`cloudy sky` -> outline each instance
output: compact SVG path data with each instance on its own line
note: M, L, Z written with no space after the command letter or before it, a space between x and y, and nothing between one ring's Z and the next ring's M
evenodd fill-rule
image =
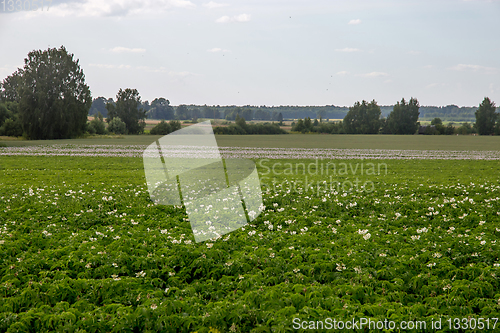
M500 0L494 0L337 0L216 0L93 0L53 1L47 12L48 0L44 0L44 10L11 12L13 3L7 0L5 7L0 3L0 79L4 78L21 66L28 52L35 49L64 46L79 59L94 97L114 97L120 88L137 88L145 101L164 96L173 104L246 105L351 105L358 100L375 100L382 105L393 104L402 98L416 97L422 105L446 105L475 106L487 95L500 105ZM20 7L14 1L14 9Z

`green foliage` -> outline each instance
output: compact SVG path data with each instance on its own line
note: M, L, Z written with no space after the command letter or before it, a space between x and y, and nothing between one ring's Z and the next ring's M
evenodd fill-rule
M476 127L478 134L483 135L489 135L494 134L495 130L495 123L498 117L498 113L495 113L496 108L495 103L491 101L488 97L485 97L483 101L479 106L479 107L475 113L476 119Z
M0 127L2 126L5 121L5 120L9 119L12 115L11 114L5 105L6 104L0 103Z
M180 130L182 126L181 125L180 121L176 120L173 120L169 122L170 127L172 132L179 130Z
M0 183L3 198L0 202L0 247L2 280L0 284L0 331L45 332L50 331L125 332L267 332L292 331L293 318L315 321L331 317L344 321L363 316L375 320L430 320L437 317L448 318L497 318L500 314L498 303L500 286L499 247L496 221L500 207L498 198L500 166L497 161L451 160L363 160L367 163L387 162L389 173L359 177L375 182L374 192L338 191L328 175L317 173L308 180L327 184L314 191L303 186L288 189L292 181L303 180L302 175L285 176L286 165L314 164L314 160L274 160L279 164L272 175L280 185L262 184L265 212L245 227L213 241L195 243L184 208L154 205L150 201L140 158L63 156L57 157L3 156ZM335 180L342 182L353 177L336 173ZM360 160L342 160L356 165ZM265 171L256 161L261 176Z
M404 98L394 106L393 111L389 115L387 119L387 124L389 131L393 134L415 134L419 127L418 119L419 115L419 104L417 99L411 98L409 102L407 103Z
M145 112L142 108L141 98L137 89L132 89L128 88L124 90L120 89L116 96L116 104L108 103L105 105L108 112L108 116L107 121L111 122L115 117L119 117L126 125L126 131L130 134L139 134L143 132L145 125L144 119L146 118ZM108 130L113 131L109 127ZM117 130L121 130L121 128L117 128Z
M457 134L464 135L468 135L476 133L476 127L471 124L467 122L465 122L459 127L455 129L455 133Z
M214 134L227 134L234 135L257 134L286 134L287 132L279 127L279 125L274 123L267 123L247 124L244 118L237 115L235 123L228 126L218 126L213 129Z
M155 135L166 135L172 132L169 124L163 120L161 120L160 123L159 123L150 130L150 134Z
M227 120L235 120L238 118L236 117L241 117L245 119L250 121L250 120L254 119L253 111L249 108L236 107L232 109L229 108L224 110L224 118ZM271 118L266 118L269 119Z
M6 102L18 102L20 99L20 94L19 90L22 84L22 79L23 69L19 69L11 75L4 79L0 84L0 101L5 103Z
M19 137L23 135L22 125L19 119L18 106L17 102L10 102L8 101L4 103L0 103L0 136L8 136Z
M125 122L122 121L120 117L115 116L109 123L108 127L108 131L117 134L126 134L127 132L127 127L125 123Z
M460 107L456 105L448 105L440 107L434 106L421 106L419 110L420 112L419 119L427 121L433 119L437 117L445 121L449 121L462 122L466 121L471 122L475 120L474 112L477 110L477 107Z
M188 109L186 105L182 104L176 107L176 118L180 120L185 120L190 118L190 114Z
M432 124L435 128L435 133L432 134L448 134L449 131L447 129L443 124L441 119L439 118L434 118L431 122L431 126ZM453 133L454 132L450 133L453 134Z
M201 113L203 118L212 119L220 119L220 112L215 108L210 107L206 105L203 108Z
M296 124L294 121L292 124L292 132L308 133L310 132L330 134L345 134L344 128L342 122L317 122L317 125L315 125L310 121L312 120L307 118L303 120L299 119Z
M174 108L170 105L170 101L164 98L157 98L151 103L151 107L147 113L147 117L150 119L158 119L167 120L174 119L175 115Z
M75 137L82 135L86 127L88 111L92 102L90 90L85 81L85 77L78 60L74 60L74 55L67 52L62 45L59 49L53 48L45 51L39 50L30 52L25 60L24 68L16 74L17 94L13 94L19 103L19 118L27 138L32 139L59 139Z
M7 119L0 128L0 136L6 136L19 137L23 135L22 125L17 115L16 115L11 118Z
M107 99L104 97L99 97L95 99L94 99L92 103L91 107L89 111L89 115L95 115L99 113L103 116L107 118L107 113L106 104L109 103L115 104L112 98Z
M349 111L345 117L343 122L346 133L351 134L377 134L379 131L381 125L380 121L381 109L374 100L368 104L364 99L362 102L356 102L353 107L350 107Z
M235 120L235 124L240 127L245 131L246 131L248 127L247 126L246 121L244 117L240 117L239 114L237 114Z
M181 125L179 121L173 120L168 123L163 120L150 130L150 134L155 135L166 135L173 132L178 130L181 129Z
M88 132L91 134L95 134L102 135L107 133L106 127L104 122L103 120L103 116L99 111L94 117L94 118L89 124L87 128ZM122 134L124 133L119 133Z

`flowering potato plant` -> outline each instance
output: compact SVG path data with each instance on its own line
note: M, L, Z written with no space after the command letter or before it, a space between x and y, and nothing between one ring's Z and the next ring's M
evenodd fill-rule
M306 320L366 318L400 320L465 317L500 317L500 167L497 161L402 159L384 160L388 172L374 175L336 175L335 182L356 178L374 183L373 190L330 186L333 180L321 174L312 174L305 183L301 174L285 175L286 164L308 163L312 160L284 159L262 185L265 209L258 218L240 229L216 239L196 244L184 207L154 205L147 192L141 158L136 157L36 156L2 156L0 174L0 332L60 331L115 332L154 331L177 332L234 332L293 331L292 320L297 317ZM361 160L346 160L357 164Z

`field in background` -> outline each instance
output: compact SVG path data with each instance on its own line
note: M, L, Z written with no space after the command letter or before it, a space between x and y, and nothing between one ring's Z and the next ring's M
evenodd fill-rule
M289 134L282 135L215 135L220 147L251 147L274 148L323 148L346 149L380 149L403 150L447 150L468 151L472 150L481 151L500 151L500 136L453 136L395 135L341 135L319 134ZM52 145L57 144L88 145L148 145L163 136L145 135L125 135L113 138L97 138L35 141L13 140L0 140L0 145L12 146Z

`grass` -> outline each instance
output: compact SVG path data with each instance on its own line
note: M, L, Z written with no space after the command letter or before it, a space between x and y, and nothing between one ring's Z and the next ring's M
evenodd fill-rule
M383 149L406 150L448 150L467 151L471 150L484 151L500 151L500 136L456 136L392 135L350 135L290 134L288 135L216 135L219 146L226 147L260 147L293 148L326 148L349 149ZM69 144L104 145L147 145L161 137L150 135L125 135L118 138L114 137L107 138L95 137L83 139L61 140L26 141L5 141L0 139L0 143L10 146Z

